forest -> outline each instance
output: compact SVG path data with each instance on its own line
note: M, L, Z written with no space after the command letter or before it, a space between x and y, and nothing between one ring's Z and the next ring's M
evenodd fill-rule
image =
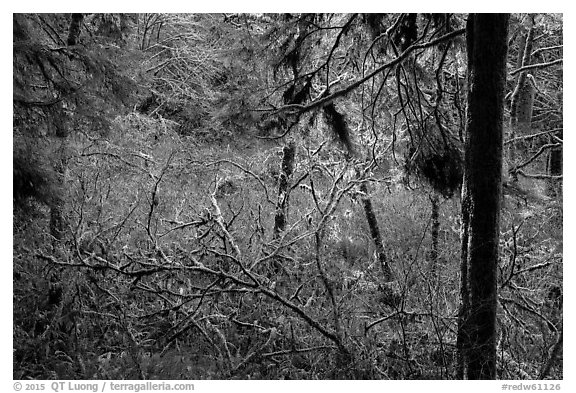
M307 380L330 379L398 380L451 379L562 380L563 376L563 18L562 14L361 14L160 14L13 14L13 379Z

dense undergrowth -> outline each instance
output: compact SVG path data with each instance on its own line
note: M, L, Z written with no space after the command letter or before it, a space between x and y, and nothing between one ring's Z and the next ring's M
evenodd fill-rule
M458 315L460 301L462 137L464 114L462 43L438 46L364 87L313 111L281 114L274 105L302 106L359 77L360 67L380 67L391 49L407 45L399 15L287 15L86 14L77 45L63 45L72 19L63 14L14 14L14 34L13 379L451 379L456 376ZM543 145L559 149L559 138L541 134L517 149L519 169L554 174L550 180L520 175L518 182L505 184L501 211L497 345L498 379L563 378L560 349L562 334L562 199L560 175L546 167ZM463 26L463 16L436 14L407 14L429 40ZM543 18L547 53L559 54L557 19ZM535 132L545 123L561 134L561 121L539 106L535 111ZM386 46L364 41L382 35L385 23L401 28ZM365 212L369 200L383 245L380 251ZM287 146L296 146L291 176L285 174ZM541 90L556 91L559 72L547 77ZM546 95L547 102L559 116L557 97ZM345 50L365 47L366 55ZM319 23L330 27L308 32Z
M459 198L440 201L438 255L431 259L431 205L427 190L410 190L392 180L390 174L369 177L370 191L395 281L385 286L361 205L354 196L354 165L343 160L320 166L303 143L298 148L294 178L308 177L290 192L289 228L280 239L272 235L281 146L245 137L216 144L178 135L169 124L136 113L117 118L107 138L94 141L78 136L71 143L72 156L66 177L68 236L59 242L49 236L47 209L32 200L25 206L27 219L14 220L14 377L71 379L200 378L404 378L451 378L454 368L459 280ZM561 259L560 204L528 201L508 196L502 224L499 354L502 379L534 378L561 322ZM348 362L341 362L341 350L328 335L335 331L348 352ZM314 207L327 208L333 202L335 208L323 217ZM258 285L249 280L244 268L257 277ZM324 230L317 231L318 222L323 220Z

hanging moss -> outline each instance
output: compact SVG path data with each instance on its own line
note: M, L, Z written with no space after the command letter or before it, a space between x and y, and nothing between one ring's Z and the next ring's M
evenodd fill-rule
M405 51L409 47L416 41L418 33L417 14L413 13L408 13L410 14L405 14L400 24L394 37L394 42L399 48L401 52Z
M284 104L300 104L304 103L309 96L310 91L312 86L312 82L313 76L308 76L302 81L298 82L294 82L284 91L283 96L282 95ZM298 90L296 89L298 85L302 86Z
M368 13L363 15L363 21L367 26L371 34L372 41L385 31L385 27L383 23L382 24L385 14L372 13Z
M301 104L305 102L305 101L309 96L310 91L312 86L312 77L307 77L303 87L298 91L294 94L293 103L296 104Z
M335 134L337 138L342 144L348 153L353 154L354 150L353 145L351 141L350 134L346 121L345 116L337 111L335 107L334 103L330 103L322 108L325 116L326 123L331 127Z
M450 139L444 138L436 131L430 130L425 134L415 138L407 154L405 164L405 171L408 176L413 175L426 182L436 191L447 198L452 197L461 188L463 173L463 161L462 154L457 146Z

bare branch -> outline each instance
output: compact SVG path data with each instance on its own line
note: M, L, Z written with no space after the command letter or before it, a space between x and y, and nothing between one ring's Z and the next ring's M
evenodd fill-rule
M331 350L338 349L337 347L333 346L321 345L323 346L309 347L311 348L294 349L284 350L266 353L262 354L263 357L272 357L277 356L290 355L296 353L304 353L316 351L321 350Z
M556 128L554 129L537 133L528 135L524 135L516 137L513 138L505 141L504 144L509 144L520 140L524 140L533 139L542 136L556 133L562 131L562 128ZM557 141L561 142L563 141L559 140Z
M511 172L509 173L518 173L520 169L524 168L525 167L531 163L542 154L547 150L558 147L560 147L563 145L560 143L550 143L552 144L548 144L541 146L539 150L531 157L522 163L517 165L509 171Z
M527 178L540 179L561 180L563 179L563 175L557 175L537 174L531 174L527 173L522 170L517 170L516 173Z
M563 49L563 45L557 45L555 46L545 47L537 49L532 52L532 56L534 56L539 53L545 51L552 50Z
M518 73L521 72L533 69L537 69L549 67L553 65L559 64L563 62L563 59L558 59L553 61L545 63L541 63L533 64L521 67L510 72L510 75L513 76Z
M217 165L221 163L227 163L241 170L256 179L263 189L265 193L267 201L271 203L271 204L275 204L274 203L270 198L268 193L268 189L261 178L253 172L241 165L233 161L225 159L221 159L216 161L204 164L207 166L210 166Z

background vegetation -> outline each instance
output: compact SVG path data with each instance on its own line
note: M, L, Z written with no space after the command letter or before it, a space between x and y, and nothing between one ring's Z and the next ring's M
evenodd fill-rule
M15 14L13 21L13 301L14 379L330 379L450 379L455 377L460 275L460 191L466 98L465 15L443 14L71 14ZM546 14L514 14L510 26L505 124L505 183L501 214L498 282L497 377L503 379L562 378L562 16Z

